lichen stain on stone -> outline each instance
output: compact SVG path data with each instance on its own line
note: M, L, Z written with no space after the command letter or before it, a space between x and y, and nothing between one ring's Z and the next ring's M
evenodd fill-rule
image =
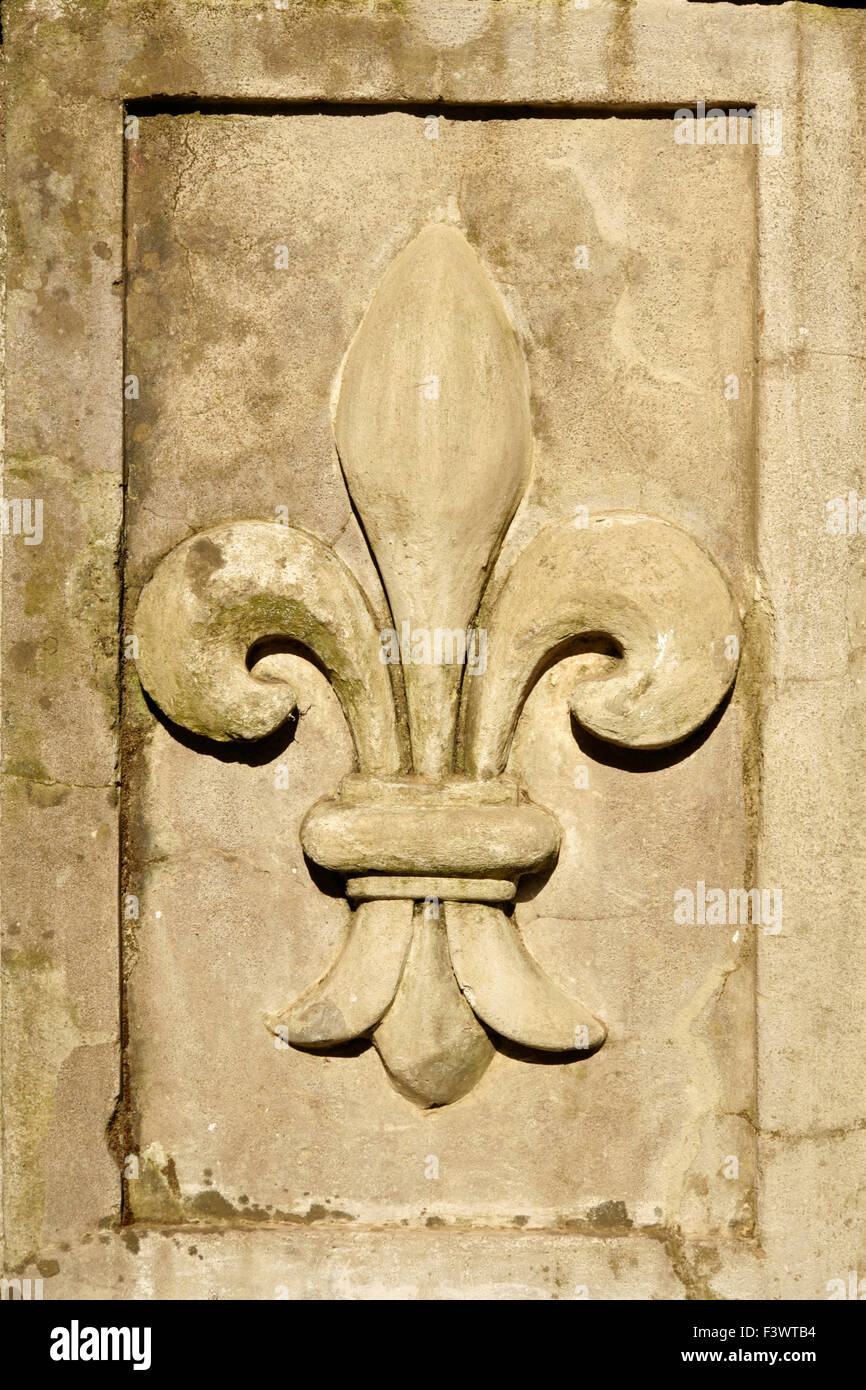
M680 1230L671 1230L663 1233L664 1244L673 1272L684 1288L686 1301L716 1301L720 1297L710 1288L709 1280L722 1269L722 1260L717 1248L701 1243L688 1246Z
M173 1158L168 1156L162 1170L163 1175L167 1182L170 1190L175 1197L181 1199L181 1192L176 1170L176 1166Z
M202 537L191 546L186 560L185 571L191 585L198 593L205 588L215 571L225 564L224 555L220 547L207 537Z
M7 775L34 783L52 783L47 770L38 758L31 756L16 757L10 754L5 761L5 771ZM11 812L11 805L7 803L6 813L8 818Z
M735 1236L745 1239L754 1239L756 1232L756 1194L753 1187L744 1194L728 1224L728 1228Z
M217 1191L212 1189L205 1189L188 1200L187 1205L195 1215L220 1219L231 1219L237 1216L237 1209ZM250 1208L247 1214L249 1219L259 1219L254 1214L254 1209Z
M39 1248L46 1203L46 1179L43 1164L43 1147L49 1136L55 1112L55 1096L60 1070L77 1047L106 1041L103 1034L80 1031L66 989L65 973L44 950L37 948L5 953L2 966L6 1021L4 1056L6 1075L6 1131L5 1200L7 1215L14 1213L14 1220L8 1220L6 1259L11 1266Z
M293 11L297 11L297 20L290 30L282 29L279 42L275 42L273 30L264 25L256 36L260 60L266 73L272 76L284 76L297 70L301 62L308 67L316 61L328 63L328 87L336 91L349 83L350 62L339 55L358 51L399 53L401 68L409 67L412 74L404 79L410 84L414 75L419 82L429 76L434 54L409 27L404 17L405 0L375 0L375 10L363 12L357 0L294 0ZM324 8L333 11L327 28L322 34L314 22ZM312 13L303 16L304 8Z
M129 1203L133 1221L149 1221L157 1224L214 1223L225 1225L260 1223L295 1225L356 1220L353 1214L313 1202L306 1212L300 1213L267 1208L252 1204L237 1206L214 1188L206 1188L186 1197L180 1190L174 1158L165 1155L159 1143L148 1145L140 1156L140 1177L128 1183Z
M276 1218L295 1224L313 1224L318 1222L335 1221L352 1221L356 1219L352 1214L336 1208L329 1209L318 1203L312 1203L306 1213L273 1213Z
M6 661L16 672L28 673L36 660L40 649L39 643L28 640L20 640L11 643L6 652Z
M629 1228L633 1225L624 1202L620 1200L611 1200L591 1208L587 1214L587 1220L590 1225L603 1229L612 1228L620 1229Z
M102 700L111 727L116 723L116 611L118 587L114 541L120 513L120 491L118 480L108 473L80 474L72 465L50 455L17 457L10 463L16 489L45 499L45 512L60 529L59 544L43 545L29 562L26 577L22 576L23 616L44 623L50 632L40 644L31 674L59 689L66 678L80 683L83 663L88 680ZM19 721L17 729L19 744L27 742L27 728ZM29 746L37 748L43 735L34 733ZM19 643L18 660L25 662L28 654Z
M37 311L33 318L38 321L40 331L71 339L79 337L84 332L85 322L84 316L69 304L69 291L61 287L49 291L42 287L36 291Z
M169 1180L169 1175L173 1170L168 1167L169 1161L159 1145L152 1144L139 1154L139 1177L127 1180L126 1191L128 1206L134 1220L164 1223L185 1220L185 1213L180 1195L173 1192Z
M632 21L636 7L636 0L615 0L612 22L605 41L609 80L612 92L618 95L627 91L634 80L635 60L635 41Z
M69 797L72 789L68 786L58 784L46 785L41 782L30 781L26 784L25 793L28 801L43 809L53 808L61 804Z

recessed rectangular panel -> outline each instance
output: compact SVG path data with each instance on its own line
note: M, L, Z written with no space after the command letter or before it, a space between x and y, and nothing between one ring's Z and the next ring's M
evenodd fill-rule
M306 860L298 837L303 816L354 769L354 748L339 701L320 670L295 652L268 658L298 692L299 716L261 745L218 744L171 725L129 679L125 707L125 951L130 1131L142 1170L128 1185L129 1208L139 1219L624 1228L676 1226L698 1234L752 1229L753 925L676 920L683 892L750 887L752 713L742 689L696 737L669 752L618 751L576 732L568 707L576 681L604 656L571 654L540 677L518 725L508 770L560 823L563 844L553 871L521 881L512 921L545 972L607 1024L608 1041L590 1058L540 1053L502 1041L478 1085L453 1105L422 1111L393 1089L375 1050L363 1040L324 1054L285 1046L264 1023L326 970L350 923L341 883ZM754 226L752 149L677 145L669 119L490 118L470 111L434 119L408 113L143 115L127 153L127 633L134 631L135 598L161 557L196 532L232 519L288 522L332 546L358 580L382 629L392 620L343 479L331 429L331 397L344 355L389 265L428 223L460 229L493 280L519 336L531 380L532 476L501 553L494 589L525 545L550 522L623 510L656 516L682 527L711 554L739 598L748 588L753 527L752 407ZM457 494L464 459L452 462ZM431 383L418 379L418 408Z

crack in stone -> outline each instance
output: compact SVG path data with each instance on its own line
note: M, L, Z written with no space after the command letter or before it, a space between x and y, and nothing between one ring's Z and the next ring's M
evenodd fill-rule
M784 1143L820 1142L843 1138L855 1133L866 1131L866 1117L848 1124L825 1129L821 1129L791 1133L779 1130L756 1130L761 1138Z
M184 150L188 157L187 162L178 170L176 187L172 199L171 218L172 238L184 254L186 271L192 290L195 286L191 265L191 252L177 233L178 207L183 190L186 178L196 161L196 156L189 143L189 132L186 126L181 126L181 139Z
M4 769L0 775L30 784L52 787L61 787L84 790L106 790L117 789L120 785L117 779L111 782L91 784L56 779L40 778Z

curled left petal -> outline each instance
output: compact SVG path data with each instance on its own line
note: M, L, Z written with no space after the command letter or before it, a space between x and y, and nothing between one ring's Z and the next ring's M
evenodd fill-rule
M220 741L260 739L278 728L295 708L295 694L287 684L251 673L246 662L254 645L268 639L289 638L312 653L336 691L353 734L361 768L375 773L397 772L401 762L392 691L386 665L381 664L378 628L363 592L347 567L325 543L302 531L262 521L241 521L212 528L182 543L160 562L141 594L134 624L139 644L138 673L144 688L173 721L192 731Z

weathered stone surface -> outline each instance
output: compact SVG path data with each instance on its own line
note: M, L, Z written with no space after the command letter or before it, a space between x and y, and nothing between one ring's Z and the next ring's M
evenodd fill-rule
M8 111L6 498L43 499L43 540L3 535L4 973L4 1269L45 1273L47 1297L820 1298L864 1264L862 951L864 570L858 521L866 316L860 287L865 17L817 7L421 0L255 6L13 0L4 10ZM250 654L246 620L231 624L238 697L209 724L202 709L226 693L216 644L193 645L194 701L145 700L125 638L170 634L166 595L137 609L145 584L210 533L250 520L268 537L247 591L273 589L290 527L314 556L287 607L328 572L345 584L327 629L372 652L399 609L417 626L466 627L467 591L482 593L489 673L499 668L495 615L523 558L572 516L575 558L603 516L649 517L685 539L673 621L652 626L651 586L618 561L645 667L601 721L594 717L633 673L608 622L536 662L504 732L496 698L481 756L467 756L468 714L451 745L459 683L449 668L315 665L298 653L297 611ZM455 790L426 841L415 791L394 791L392 858L305 859L301 825L314 804L366 815L372 781L397 787L421 770L437 798L481 770L495 791L485 810L552 817L554 850L524 863L505 833L474 832L475 859L438 854L445 830L457 846L477 809ZM676 144L671 111L732 94L783 116L779 148ZM676 893L779 891L777 918L762 925L675 920ZM537 1060L546 1036L563 1045L571 1017L604 1021L603 1046ZM506 630L551 619L543 565ZM736 655L688 666L722 628L741 658L734 692L723 702ZM353 508L348 481L390 490L388 509ZM460 407L444 431L434 422L431 376ZM854 528L828 530L828 505L854 493ZM692 637L657 668L645 656L670 631ZM535 961L546 983L518 1030ZM377 876L428 902L374 896ZM422 618L400 570L429 585ZM466 710L494 685L465 673ZM410 856L399 827L418 817ZM489 923L468 942L455 924ZM483 323L490 357L472 356ZM370 557L374 530L390 555Z
M137 265L160 267L146 272L148 281L176 288L176 299L160 297L158 311L150 295L140 331L134 327L145 306L131 302L131 331L143 374L158 394L158 435L132 441L131 490L136 521L129 527L130 566L136 572L154 521L151 512L163 507L149 500L154 490L176 487L178 458L184 471L184 488L190 500L202 488L207 467L203 454L194 468L190 452L201 448L201 415L191 435L183 412L194 409L191 394L199 367L189 374L185 342L203 331L209 299L225 317L225 296L236 282L236 250L229 255L222 247L238 247L254 219L276 225L289 188L292 205L309 207L309 217L334 244L328 213L305 175L308 157L327 162L335 188L357 182L360 150L368 147L365 132L375 131L376 167L360 204L365 218L376 218L356 248L356 270L347 263L347 247L342 246L337 274L331 278L327 256L316 263L316 275L330 277L329 300L334 308L321 350L310 350L310 333L321 329L311 321L306 329L303 349L286 342L287 327L296 334L296 307L306 275L298 255L304 254L296 240L290 247L290 270L263 269L247 282L247 294L256 293L257 336L247 342L251 356L240 375L220 372L220 412L206 412L205 427L220 431L206 448L228 460L242 437L244 411L236 388L262 374L260 353L274 353L274 361L301 375L288 395L274 394L269 427L297 433L297 411L312 408L306 437L327 460L323 477L334 479L331 515L345 515L339 496L345 497L330 439L330 400L341 402L347 387L346 369L340 379L341 342L346 345L361 323L349 361L373 323L382 290L389 305L390 276L400 273L401 259L393 225L416 259L431 238L433 267L471 237L487 264L501 264L502 252L491 238L499 235L501 209L495 198L486 213L474 180L463 180L463 198L479 198L467 227L448 220L464 210L457 202L460 172L470 156L483 164L486 142L496 135L497 147L508 152L510 179L524 180L525 197L533 197L540 208L552 197L545 230L531 256L523 233L508 242L508 256L516 258L501 293L520 327L521 349L529 359L534 403L534 472L488 592L494 610L500 594L507 604L508 576L530 541L542 559L542 576L529 584L532 602L544 603L544 532L564 516L575 518L565 537L573 537L573 561L562 542L561 598L550 592L551 603L573 621L551 635L549 646L555 653L564 636L592 633L616 619L615 585L631 586L653 622L659 604L660 627L635 626L634 599L626 597L619 613L627 615L621 636L630 648L638 640L634 681L648 675L660 652L658 632L679 631L682 615L698 626L685 640L697 654L707 641L719 643L701 670L715 682L707 696L697 696L691 717L685 706L675 715L673 704L659 698L657 719L671 718L668 742L700 724L720 698L736 669L736 655L723 657L723 640L737 637L738 618L726 596L726 589L702 551L679 530L652 522L610 522L614 539L634 524L644 541L637 558L625 542L609 549L597 562L597 580L580 557L586 545L591 553L598 527L580 529L581 507L588 506L591 520L603 498L608 506L621 507L650 496L662 515L695 533L705 546L712 547L743 595L748 571L730 568L743 551L738 521L727 519L743 505L742 454L748 413L718 413L719 394L725 361L734 348L727 349L709 329L714 320L700 266L688 280L695 308L693 325L678 321L678 333L689 333L717 356L716 380L708 363L697 378L692 408L696 416L689 430L660 432L644 467L640 490L624 483L621 469L589 461L607 446L608 414L615 402L589 388L594 374L610 370L586 361L580 370L588 388L577 398L565 379L592 348L594 333L563 327L560 281L566 269L574 298L571 313L596 318L585 296L596 296L599 314L610 313L604 297L611 293L604 276L601 282L574 269L573 237L563 243L563 201L578 200L568 220L588 213L578 211L584 185L574 172L560 167L562 157L588 159L599 178L605 175L605 159L615 164L618 153L627 147L619 123L594 126L582 139L573 121L455 123L440 130L437 142L426 140L423 118L394 114L362 117L271 117L265 127L253 117L220 117L219 130L212 139L204 117L155 117L144 122L130 188ZM294 656L266 657L270 673L290 679L298 707L305 710L292 742L264 759L262 767L224 764L222 773L236 783L207 797L243 805L253 796L250 825L245 839L258 862L271 859L276 869L302 817L301 843L311 859L347 877L372 873L415 875L450 874L483 878L507 877L509 872L545 870L520 889L514 918L501 945L499 968L523 978L530 995L539 985L531 961L519 946L520 932L543 970L550 971L552 1007L568 1014L567 1025L554 1024L537 1012L529 1019L514 1018L510 1035L567 1049L566 1060L556 1069L528 1066L516 1055L500 1053L459 1107L482 1106L478 1116L460 1121L455 1109L454 1143L467 1126L487 1127L480 1115L499 1113L504 1100L491 1083L498 1070L525 1071L510 1101L528 1117L528 1133L542 1126L551 1172L545 1177L537 1171L533 1181L537 1201L524 1213L532 1223L580 1218L609 1198L621 1202L627 1220L652 1226L665 1219L674 1172L691 1146L683 1147L685 1136L708 1124L718 1097L729 1085L722 1078L741 1074L751 1039L749 992L731 994L736 1016L743 1015L734 1047L702 1054L700 1083L688 1082L694 1065L692 1022L684 1022L678 1042L671 1048L670 1030L695 989L698 1019L743 953L750 951L747 941L673 924L673 891L705 876L708 882L739 882L745 857L739 739L736 709L729 712L716 732L685 760L665 760L636 779L634 771L620 771L627 811L610 801L610 827L597 824L594 807L608 805L609 793L600 797L595 789L597 777L616 773L576 743L568 709L572 691L591 690L590 683L575 685L575 676L596 677L592 685L606 692L609 658L599 656L572 656L547 673L531 695L512 751L512 784L525 787L537 809L502 803L496 780L484 784L491 805L474 809L466 799L473 785L447 781L441 791L434 785L365 785L350 778L336 800L324 800L311 812L307 810L316 799L302 766L311 756L320 770L319 796L340 787L345 755L328 757L329 746L345 746L338 708L333 699L323 701L325 685L320 675ZM276 887L241 863L230 897L217 908L218 919L227 923L236 915L249 922L251 911L262 925L259 930L272 932L263 960L268 957L282 981L259 985L260 1005L247 1017L237 1013L224 1020L227 1054L215 1073L197 1043L192 1053L179 1051L176 1084L192 1098L203 1086L211 1095L209 1110L226 1114L231 1109L232 1069L227 1069L228 1053L250 1057L237 1095L260 1094L270 1116L282 1116L277 1124L295 1136L299 1150L307 1147L291 1084L287 1091L281 1075L300 1066L306 1074L315 1058L305 1060L295 1051L272 1051L267 1059L274 1081L266 1081L261 1054L268 1049L260 1018L283 1008L293 989L302 992L331 965L348 922L345 907L332 898L322 898L320 885L311 879L296 847L284 862L298 870L292 888L298 903L285 920L292 922L288 932L276 914L272 894ZM142 955L129 983L137 1024L131 1031L131 1050L141 1054L136 1109L140 1115L142 1142L170 1155L183 1193L196 1192L204 1166L220 1173L220 1190L234 1207L241 1193L264 1209L286 1211L286 1192L282 1161L271 1164L257 1152L246 1171L240 1171L236 1157L226 1163L217 1141L206 1139L207 1158L200 1157L181 1115L173 1122L145 1079L152 1073L148 1055L166 1057L178 1048L176 1010L169 1005L170 994L156 985L176 949L185 950L176 928L171 931L172 950L160 963L156 955L148 967ZM166 914L169 898L183 919L202 906L183 908L172 883L180 873L189 885L194 882L182 868L186 844L209 854L238 856L240 843L220 835L215 839L194 809L201 797L201 754L191 755L147 723L150 763L154 768L164 761L172 802L179 809L187 803L194 817L193 840L183 829L188 813L172 814L168 822L153 784L145 814L148 838L155 837L147 859L160 858L159 845L170 822L172 862L158 866L160 905L152 908ZM363 1220L363 1212L385 1214L365 1197L362 1175L369 1162L352 1145L361 1139L342 1106L351 1097L361 1099L362 1088L372 1083L371 1054L319 1060L320 1085L337 1085L329 1104L338 1103L333 1132L340 1135L332 1150L319 1133L309 1132L310 1178L304 1184L323 1203L328 1199ZM412 449L433 447L424 437L407 450L404 476L387 481L400 466L400 446L391 445L390 471L385 486L404 487L405 497L421 504L419 515L428 525L428 569L448 579L453 568L468 571L484 562L460 551L459 566L455 538L430 523L439 515L441 485L425 501L426 474L413 489ZM720 176L698 162L684 172L666 125L631 122L628 148L643 160L644 184L653 189L676 176L696 180L695 198L712 177L715 197ZM696 525L695 500L681 485L662 494L659 481L666 468L671 478L681 468L683 443L701 448L695 437L697 419L705 440L715 439L717 470L727 471L725 491L705 500L707 523ZM716 268L717 276L730 276L732 294L746 286L750 275L751 221L744 215L751 201L740 151L730 150L729 173L721 179L734 225L741 219L742 257L725 258ZM655 284L648 265L641 284L642 316L628 322L665 324L666 283L663 270L671 263L686 263L690 238L696 233L686 212L667 230L668 259L656 258ZM259 515L279 505L278 498L292 497L289 519L329 540L336 533L328 511L295 468L269 500L259 502ZM623 1091L637 1108L628 1126L641 1157L624 1152L621 1172L612 1171L605 1131L612 1077L621 1074ZM634 896L628 899L626 920L598 938L597 917L615 918L620 906L611 911L610 894L616 894L622 883L622 833L611 826L635 821L655 827L643 854L631 836L627 857L633 859ZM494 1210L507 1214L510 1179L525 1163L525 1138L502 1136L492 1162L491 1181L483 1185L494 1196ZM228 188L219 174L226 140L236 148L236 166L254 161L268 180L273 171L271 192L257 179L255 208L245 203L243 185L234 180ZM440 230L415 236L398 222L395 181L412 179L415 216L423 221L443 215ZM633 1023L628 1012L634 1007L632 981L643 978L657 949L668 991L650 990L641 1002L642 1024ZM419 410L429 419L439 402L423 398L434 355L412 390L404 385L404 418L413 422ZM242 468L218 467L227 513L239 505L252 514L251 495L241 502L235 479L248 489ZM179 199L173 200L171 168L175 148L184 168L186 147L196 150L197 183L183 185ZM368 570L357 566L360 550L356 545L349 559L384 627L394 622L383 607L383 595ZM452 1209L462 1220L484 1220L470 1180L464 1192L455 1190ZM587 622L562 606L594 583L598 594L597 612L591 604ZM159 368L145 366L157 343L147 328L155 311L172 319L166 323ZM466 674L464 682L469 700L495 680L503 658L500 654L486 673ZM516 1008L517 992L505 983L489 1002L490 1022L508 1032L508 1020L493 1000L508 998ZM550 1091L557 1093L565 1114L574 1114L557 1141L550 1130ZM583 1157L574 1172L564 1162L571 1123L581 1128ZM474 473L475 463L459 448L450 466L455 480L465 470L482 497L482 477ZM616 405L620 428L629 408L652 419L647 399L639 407L629 392L618 394ZM517 715L519 700L512 705L494 697L494 709L502 709L500 721L489 721L498 733ZM400 1191L400 1146L375 1162L391 1165L391 1191ZM684 696L695 690L681 659L672 658L670 669ZM563 924L552 950L535 924L556 917ZM652 372L626 370L638 397L652 388ZM731 342L748 336L747 298L740 300L742 320L730 325ZM619 1018L615 1032L596 1056L587 1058L605 1034L597 1019ZM693 567L692 593L677 590L677 566ZM663 362L672 341L645 343L651 361ZM172 237L152 238L162 225L174 225L174 201L184 224ZM458 377L463 411L471 416L475 397L463 377ZM321 378L324 358L333 364L326 390L311 389L310 374ZM431 1144L423 1129L406 1131L406 1149ZM418 1035L412 1046L422 1047L424 1007L419 1003L412 1029ZM536 848L523 841L535 817L540 831L550 819ZM733 1204L738 1204L749 1190L750 1161L744 1155L744 1178ZM705 566L716 597L708 604L698 576ZM684 819L691 826L691 862L686 857L680 831ZM425 623L413 618L413 626L439 625L438 609L425 610ZM206 233L214 218L227 230L219 243ZM636 814L634 780L647 787L642 809ZM377 378L372 375L361 394L372 408ZM665 579L669 541L682 549ZM184 247L201 262L190 283ZM666 582L671 595L679 592L682 614L662 598ZM665 365L655 369L666 398L671 398ZM441 608L452 628L472 619ZM441 983L445 998L455 999L456 984L445 975ZM646 1163L644 1144L660 1145L658 1161ZM575 459L574 436L584 437L585 459ZM178 345L177 365L165 358L165 343ZM432 723L443 713L434 696L428 699ZM577 786L580 767L590 768L590 786ZM590 401L599 401L602 414L595 421L587 413ZM409 551L405 575L413 576L417 553ZM592 857L608 846L612 858L594 864ZM239 1138L245 1125L245 1113L231 1123ZM502 771L501 761L488 769L485 754L480 758L485 773ZM478 276L488 273L469 260L467 274ZM238 415L231 437L222 433L235 412ZM149 929L138 933L141 949L146 954ZM207 485L207 513L213 519L212 487ZM636 1041L651 1019L643 1052ZM659 947L652 946L662 920L666 924ZM220 954L213 956L214 980L220 977ZM447 401L450 379L443 373L440 385ZM575 1037L575 1025L586 1025L589 1037ZM178 433L188 439L188 449L177 450ZM514 624L506 615L502 625L507 638ZM488 534L487 546L498 544L495 527ZM400 1201L400 1219L415 1219ZM375 330L389 348L386 325ZM192 968L192 955L181 964L181 975ZM437 1125L452 1129L444 1114L437 1115ZM658 779L674 784L666 792L659 792ZM624 558L631 556L630 578L623 571ZM711 1147L698 1163L714 1162ZM651 742L665 741L665 731L650 736ZM254 778L255 791L244 791L244 782ZM163 529L164 538L151 567L171 535ZM526 680L539 660L531 655ZM287 948L297 963L287 970ZM337 442L340 443L340 405L337 408ZM639 742L640 714L632 724ZM496 303L492 284L483 294ZM727 531L734 546L725 546L721 538ZM323 913L331 923L322 938ZM621 192L620 218L628 218ZM401 1062L411 1068L407 1052L400 1052ZM376 1112L381 1100L365 1100ZM183 751L186 772L176 764ZM610 596L605 593L605 575L609 574ZM514 828L506 826L506 813L514 819ZM273 348L266 348L273 323ZM408 665L408 674L427 669ZM447 924L449 909L446 902L442 915ZM276 769L285 768L281 786ZM658 807L660 796L666 800L664 812ZM369 1084L360 1082L360 1074L371 1077ZM458 1073L455 1095L463 1088ZM196 531L195 512L187 513ZM285 454L275 446L276 462ZM287 1208L299 1211L297 1198ZM255 991L250 989L249 1004L254 1005ZM477 504L466 514L474 520ZM350 393L359 388L348 378ZM478 447L489 447L482 434ZM491 650L496 627L490 626ZM720 438L717 421L725 421ZM278 839L268 848L269 835Z

